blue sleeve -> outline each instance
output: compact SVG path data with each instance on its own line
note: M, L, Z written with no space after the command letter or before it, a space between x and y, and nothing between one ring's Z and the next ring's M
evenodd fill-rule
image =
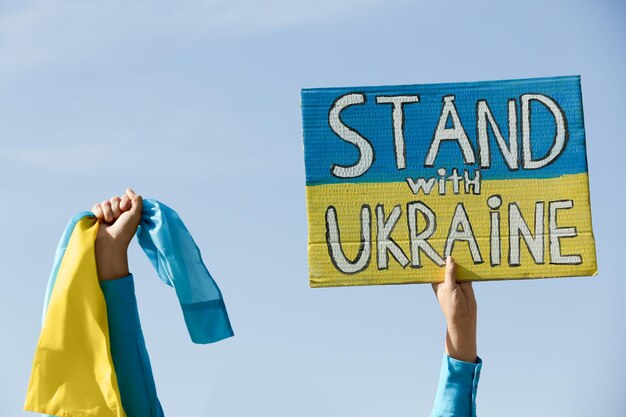
M135 295L133 278L132 274L119 279L102 281L100 283L106 302L112 357L123 406L127 417L163 417L164 414L157 396L149 358L141 328Z
M444 355L440 376L439 384L431 417L476 417L476 398L477 390L482 364L482 360L478 357L476 363L470 363L454 359L447 355Z

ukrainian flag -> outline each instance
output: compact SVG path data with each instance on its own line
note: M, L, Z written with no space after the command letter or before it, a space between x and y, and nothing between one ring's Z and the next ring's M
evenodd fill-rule
M51 289L50 298L46 300L43 324L35 354L24 410L62 417L125 417L112 360L105 300L98 281L94 249L94 244L99 225L98 221L88 213L82 213L71 220L59 245L50 283Z

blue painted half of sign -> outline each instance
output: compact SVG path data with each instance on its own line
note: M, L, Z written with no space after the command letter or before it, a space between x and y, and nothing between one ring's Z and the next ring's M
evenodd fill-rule
M358 182L402 182L408 177L435 177L439 168L453 169L480 169L483 180L502 179L551 178L563 175L587 172L583 113L579 75L532 79L462 83L367 87L302 89L302 109L307 185L332 184ZM521 96L526 94L541 94L555 101L565 117L566 141L563 151L552 163L538 169L523 169ZM487 123L491 158L489 168L480 166L477 126L477 101L485 100L505 141L509 141L508 101L515 99L517 126L518 170L511 170L497 144L492 128ZM339 178L331 174L332 165L352 166L359 160L360 154L358 147L341 138L329 125L329 112L338 98L351 93L364 94L364 102L346 107L340 112L340 119L343 124L367 139L374 151L374 162L366 172L356 178ZM465 164L460 146L456 140L443 140L432 166L425 166L425 159L434 137L442 113L444 96L454 96L454 106L471 145L476 159L475 164ZM548 154L554 142L556 130L555 117L545 105L537 101L530 101L530 138L532 157L537 160ZM403 105L403 128L406 168L398 169L394 143L393 104L376 102L378 96L418 95L420 101ZM446 127L451 127L452 119L447 119Z

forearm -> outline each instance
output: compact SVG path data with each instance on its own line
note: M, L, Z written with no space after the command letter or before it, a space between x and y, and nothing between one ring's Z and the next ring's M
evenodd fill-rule
M95 245L96 263L99 280L103 281L116 279L128 276L130 274L129 270L127 252L127 248L123 247L108 239L97 239Z
M162 410L157 395L149 358L142 332L134 290L133 276L129 275L117 279L101 281L100 284L106 301L110 340L111 353L124 409L128 417L153 417L162 416Z
M477 354L476 332L477 324L477 305L471 282L456 283L456 265L452 257L448 256L446 260L445 278L443 283L434 283L433 288L446 319L446 340L445 345L447 354L444 358L441 370L440 379L435 403L431 417L476 417L475 403L477 386L480 373L481 361Z
M465 323L451 323L447 324L446 341L445 345L447 354L453 358L461 361L473 363L476 361L477 355L476 319L475 317L468 319Z

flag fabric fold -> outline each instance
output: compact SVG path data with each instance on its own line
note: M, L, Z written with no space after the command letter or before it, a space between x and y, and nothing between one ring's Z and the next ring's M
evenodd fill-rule
M112 361L105 300L98 283L94 247L99 222L94 217L84 217L79 220L70 222L71 232L63 237L68 239L63 243L63 256L55 261L52 287L46 302L43 325L35 353L30 381L24 406L25 410L61 417L126 417L123 408Z
M152 199L146 199L143 203L142 219L137 233L137 237L140 245L152 263L162 281L175 289L191 339L196 343L211 343L234 335L232 329L220 289L214 281L201 258L201 254L190 233L176 212L164 204Z

